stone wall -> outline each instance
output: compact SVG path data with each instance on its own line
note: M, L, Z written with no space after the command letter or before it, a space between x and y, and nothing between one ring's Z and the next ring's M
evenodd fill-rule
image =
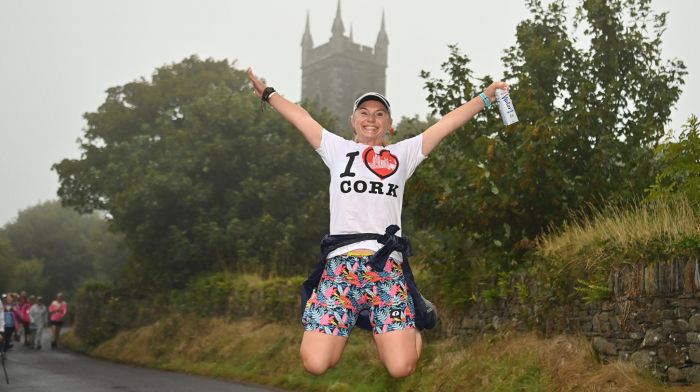
M475 304L466 311L459 325L454 326L452 332L469 336L507 328L519 330L538 330L548 335L558 333L582 333L590 338L594 350L602 361L626 360L648 369L663 379L673 382L700 383L700 264L697 260L676 259L668 261L629 265L611 274L608 281L609 300L588 303L579 298L567 304L559 304L552 300L536 300L514 294L505 299ZM525 278L516 276L511 283L513 294L517 283L523 285Z

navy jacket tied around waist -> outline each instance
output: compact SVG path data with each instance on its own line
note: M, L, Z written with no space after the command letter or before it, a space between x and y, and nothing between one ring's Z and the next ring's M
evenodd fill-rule
M370 257L369 262L374 271L380 271L384 269L387 260L393 251L402 253L402 267L407 288L414 305L416 327L420 330L433 328L436 320L427 316L427 308L424 300L415 282L413 274L408 261L409 256L412 256L412 249L410 241L407 237L400 237L396 235L399 229L398 225L389 225L384 234L368 233L332 235L325 235L320 244L321 252L317 265L302 286L301 299L301 310L303 315L306 304L313 292L317 288L324 270L327 256L333 251L341 247L365 240L375 240L384 245L375 254ZM367 311L361 311L355 324L362 329L372 330Z

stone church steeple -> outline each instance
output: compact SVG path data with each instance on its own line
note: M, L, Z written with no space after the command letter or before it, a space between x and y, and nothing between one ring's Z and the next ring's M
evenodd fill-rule
M311 36L310 29L310 18L308 12L307 13L305 30L303 35L301 44L302 48L302 64L306 61L310 55L311 51L313 48L313 40Z
M338 2L336 14L335 18L333 22L332 31L332 37L335 38L339 38L343 36L344 32L344 25L342 21L341 12L341 7L340 0Z
M378 57L382 57L386 63L388 53L388 49L389 41L388 36L386 32L385 25L385 16L383 11L382 13L381 26L377 38L375 45L375 52Z
M326 107L336 118L336 131L350 130L349 118L354 100L364 92L371 91L386 93L386 74L389 40L386 30L384 13L382 13L379 32L374 47L354 43L352 26L349 36L345 36L345 27L341 13L341 4L339 0L337 6L336 14L331 27L331 36L328 42L315 47L310 31L310 18L307 12L306 24L302 39L302 87L301 96L302 100L309 100L319 107Z

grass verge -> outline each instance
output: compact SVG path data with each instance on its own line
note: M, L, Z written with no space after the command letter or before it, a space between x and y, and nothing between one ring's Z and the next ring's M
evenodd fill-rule
M619 267L621 263L661 259L677 253L696 252L700 241L700 212L687 198L677 197L645 203L632 203L621 206L612 205L603 209L593 211L591 215L572 220L563 224L561 229L539 239L536 252L545 259L558 260L565 260L569 267L587 271L603 268L607 271Z
M181 317L170 317L145 327L121 332L114 338L87 352L98 357L138 365L268 385L288 390L303 391L476 391L483 392L532 391L628 391L632 392L689 391L689 388L665 386L627 362L601 366L595 359L585 337L559 336L546 340L530 333L509 333L473 340L469 342L454 338L427 342L418 370L415 374L402 380L394 380L387 374L379 360L370 334L359 330L354 331L339 365L320 377L311 376L303 370L298 355L301 333L300 328L256 319L229 321L219 318L204 319L183 323ZM63 340L70 345L80 344L73 337Z

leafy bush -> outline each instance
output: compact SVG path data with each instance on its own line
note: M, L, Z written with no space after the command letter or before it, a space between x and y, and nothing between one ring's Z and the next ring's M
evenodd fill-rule
M426 265L441 283L437 285L450 302L462 302L475 288L472 277L484 274L490 281L498 272L528 269L536 238L560 226L573 211L579 211L591 205L598 209L610 202L639 198L653 181L658 166L653 159L654 149L664 135L664 126L669 122L672 105L677 101L686 71L683 63L677 60L663 61L660 49L666 14L654 14L648 0L579 1L572 19L563 1L546 2L531 0L526 2L532 17L520 23L516 31L516 44L507 50L503 59L513 101L520 121L508 127L504 126L494 110L485 110L443 142L417 172L408 187L407 210L419 229L431 232L435 239L446 242L431 255L435 261ZM445 114L471 99L491 82L492 76L478 77L470 68L470 59L455 46L450 46L450 57L441 65L442 77L423 71L428 102L435 114ZM470 269L483 264L476 260L486 260L487 272Z
M118 331L119 327L116 320L109 315L108 309L111 297L114 293L114 287L110 284L99 282L93 282L85 284L78 289L74 304L72 307L75 314L73 329L75 336L89 346L96 345L112 337Z
M695 115L692 115L684 125L678 141L660 145L657 150L657 158L663 169L656 177L654 185L649 189L648 200L655 200L682 195L694 202L700 202L700 123Z
M235 319L253 316L271 321L294 322L299 321L299 290L304 277L275 277L264 279L256 275L218 272L195 277L184 290L172 291L167 295L150 295L147 291L133 292L102 282L88 282L79 289L76 297L74 311L77 316L75 323L75 336L88 345L94 346L110 338L120 330L131 329L152 323L163 318L178 314L185 318L221 317Z
M240 318L254 315L276 320L289 320L297 316L299 305L299 290L304 278L300 277L276 277L264 279L257 275L247 274L234 274L227 272L218 272L200 276L188 284L187 289L181 292L173 292L170 301L177 310L193 312L201 316L226 316L234 318Z

